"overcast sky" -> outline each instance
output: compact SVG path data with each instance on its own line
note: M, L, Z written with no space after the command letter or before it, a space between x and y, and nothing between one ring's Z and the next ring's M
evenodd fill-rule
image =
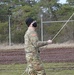
M62 4L67 2L65 1L67 0L60 0L60 4L61 2Z
M60 0L59 2L63 4L66 3L66 0ZM40 0L35 0L38 1Z

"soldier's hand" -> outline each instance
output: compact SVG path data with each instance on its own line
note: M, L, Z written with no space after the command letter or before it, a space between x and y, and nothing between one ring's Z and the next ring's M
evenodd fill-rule
M50 44L52 43L52 40L49 40L47 41L49 45Z

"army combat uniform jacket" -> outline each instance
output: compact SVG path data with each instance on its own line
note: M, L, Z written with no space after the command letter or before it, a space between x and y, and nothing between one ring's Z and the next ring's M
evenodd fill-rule
M35 30L28 29L26 32L24 37L25 41L25 50L27 63L27 69L28 75L46 75L44 69L42 65L41 59L40 59L38 51L39 51L39 47L49 44L45 41L39 41L38 36Z

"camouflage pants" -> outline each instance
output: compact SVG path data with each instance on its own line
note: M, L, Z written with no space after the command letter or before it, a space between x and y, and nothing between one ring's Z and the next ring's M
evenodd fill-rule
M36 54L29 53L31 54L26 54L27 65L27 69L26 70L28 74L29 75L46 75L45 71L42 64L41 60L40 60L38 55Z

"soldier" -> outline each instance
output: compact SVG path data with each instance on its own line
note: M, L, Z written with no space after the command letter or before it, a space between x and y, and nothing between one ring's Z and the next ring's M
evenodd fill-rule
M26 23L28 27L28 30L26 32L24 37L25 41L25 51L26 55L27 67L26 71L28 74L29 75L46 75L45 71L42 64L41 60L39 56L39 47L52 43L52 40L44 41L39 41L38 36L36 30L37 24L35 20L31 18L27 18L29 19L26 19Z

